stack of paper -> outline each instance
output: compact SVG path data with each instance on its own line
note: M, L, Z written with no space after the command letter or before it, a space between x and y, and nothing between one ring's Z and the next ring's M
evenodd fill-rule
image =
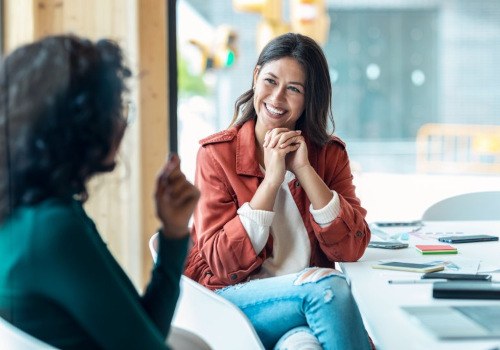
M450 245L415 245L415 248L423 254L455 254L458 252L456 248Z

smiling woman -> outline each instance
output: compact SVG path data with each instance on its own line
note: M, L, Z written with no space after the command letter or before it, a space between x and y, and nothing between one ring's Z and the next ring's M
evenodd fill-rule
M311 349L368 349L370 345L361 317L344 276L334 268L336 261L357 261L364 252L370 238L370 231L364 219L366 213L355 194L348 156L343 142L328 132L326 123L331 117L331 85L325 57L317 42L303 35L288 33L273 40L263 49L253 70L252 87L236 100L233 124L229 129L203 139L198 154L195 182L201 193L200 201L195 211L192 233L194 244L188 258L186 274L235 304L248 316L266 348L284 349L303 340Z

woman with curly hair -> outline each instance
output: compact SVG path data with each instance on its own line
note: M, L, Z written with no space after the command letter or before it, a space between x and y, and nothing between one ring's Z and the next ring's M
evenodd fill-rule
M86 185L91 176L114 169L116 155L127 125L123 107L126 90L125 80L132 74L124 64L121 50L114 42L107 40L93 42L69 35L49 37L18 49L2 60L0 69L0 316L26 332L58 348L75 349L167 349L166 340L179 292L179 279L182 272L189 237L188 222L199 196L197 189L188 182L181 171L178 156L171 156L158 174L154 199L160 224L158 260L153 269L151 281L143 296L139 295L131 282L108 250L93 222L82 207L88 196Z

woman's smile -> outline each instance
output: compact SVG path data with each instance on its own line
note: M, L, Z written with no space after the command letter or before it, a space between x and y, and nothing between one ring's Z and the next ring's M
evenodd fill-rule
M268 103L264 103L265 106L268 112L273 116L279 117L283 115L286 111L286 110L275 107Z

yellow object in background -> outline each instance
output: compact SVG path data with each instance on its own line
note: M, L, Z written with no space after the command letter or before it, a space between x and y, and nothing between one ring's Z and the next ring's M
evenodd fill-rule
M321 45L325 44L327 40L330 26L330 18L327 11L325 0L291 0L290 5L290 24L283 17L283 0L233 0L233 6L236 11L259 13L262 17L262 21L258 24L257 33L257 51L260 52L269 41L278 36L289 32L293 32L302 34L311 37Z

